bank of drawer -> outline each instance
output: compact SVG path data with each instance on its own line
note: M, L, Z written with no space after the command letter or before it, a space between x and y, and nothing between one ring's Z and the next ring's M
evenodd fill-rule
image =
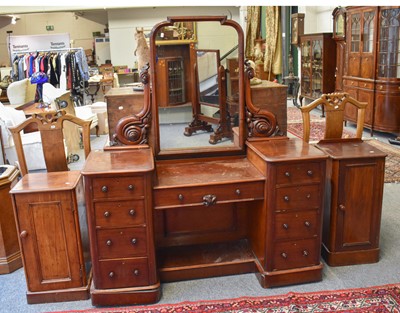
M93 190L93 195L94 199L122 198L142 196L144 195L144 184L142 176L133 176L131 177L124 177L116 178L118 177L104 178L94 178L92 186Z
M134 228L105 229L97 229L97 241L98 255L99 259L104 259L141 256L145 256L147 253L147 248L146 227L138 227Z
M273 270L281 270L294 268L298 268L316 265L320 263L319 246L320 241L319 236L318 238L284 242L276 243L273 256Z
M310 238L318 236L319 227L318 226L320 222L319 219L319 210L311 210L307 211L286 213L280 213L275 215L275 234L274 236L277 240L282 239L307 238Z
M98 266L99 266L100 278L98 279L94 278L94 284L97 289L109 289L142 286L149 285L148 258L134 258L132 259L111 260L103 261L99 261Z
M117 201L97 202L94 204L95 210L95 222L96 226L101 227L114 227L131 226L143 224L145 223L145 219L144 200L128 200L126 201Z
M302 164L281 165L277 166L277 184L295 184L309 182L316 182L320 181L320 163L300 163Z
M305 185L289 187L277 188L276 193L276 211L292 209L305 209L316 208L320 206L320 201L321 197L320 193L319 184L315 184L311 185Z
M258 182L232 184L228 184L213 186L206 186L182 188L158 189L154 189L154 199L155 207L181 206L190 205L208 205L203 203L203 198L205 197L209 199L211 198L215 199L213 204L220 202L231 202L258 199L262 199L264 195L264 181L260 181Z

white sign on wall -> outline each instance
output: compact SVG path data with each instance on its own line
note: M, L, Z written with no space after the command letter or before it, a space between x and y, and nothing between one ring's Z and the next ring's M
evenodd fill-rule
M68 33L63 33L61 34L54 34L34 35L12 36L8 37L9 41L10 52L11 54L20 53L30 52L43 50L70 49L70 37Z

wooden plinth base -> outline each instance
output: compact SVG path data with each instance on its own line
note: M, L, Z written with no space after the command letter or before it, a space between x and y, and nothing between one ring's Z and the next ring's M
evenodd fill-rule
M373 249L364 250L348 251L334 252L330 251L323 243L321 252L324 259L326 263L330 266L339 266L354 265L375 263L379 261L379 256L380 250L379 248Z
M18 269L22 267L22 260L20 251L17 252L12 255L8 256L4 258L0 258L0 274L7 274L13 272Z
M127 305L144 304L148 304L155 303L159 301L161 297L161 290L160 283L150 286L139 287L131 288L109 289L96 289L92 283L90 290L92 305L97 306L110 306Z

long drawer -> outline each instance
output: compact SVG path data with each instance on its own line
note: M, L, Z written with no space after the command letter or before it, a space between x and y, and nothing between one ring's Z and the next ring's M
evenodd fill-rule
M126 198L139 197L144 195L144 184L142 176L132 176L130 177L112 177L94 178L92 185L93 191L93 196L94 200L101 199Z
M264 198L264 181L258 181L254 182L236 183L204 186L188 187L170 188L154 189L154 200L155 208L165 208L177 206L196 206L201 205L210 206L219 203L239 202L260 199Z
M104 289L125 288L130 287L145 286L149 284L148 259L144 257L142 258L123 259L113 260L99 261L99 267L100 277L95 277L95 284L97 289Z

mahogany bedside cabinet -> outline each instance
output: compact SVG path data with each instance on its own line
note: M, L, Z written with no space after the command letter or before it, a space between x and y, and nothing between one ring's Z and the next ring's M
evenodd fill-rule
M79 171L64 171L60 172L37 173L27 174L11 189L12 199L27 285L27 302L31 304L36 303L59 302L88 299L90 278L86 278L87 269L85 263L83 244L86 231L84 192L83 182Z
M0 174L0 199L1 197L0 206L0 274L6 274L14 271L22 266L22 262L15 222L14 214L12 204L11 197L9 194L10 189L17 183L17 179L19 172L15 166L7 165L1 165L0 168L5 171Z

